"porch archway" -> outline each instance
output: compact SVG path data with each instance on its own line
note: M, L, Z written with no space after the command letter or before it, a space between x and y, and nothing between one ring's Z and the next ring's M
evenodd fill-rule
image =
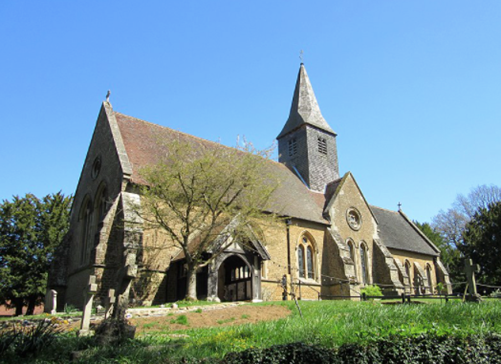
M238 301L253 300L253 268L243 259L238 255L231 255L224 260L219 266L218 273L217 296L222 301Z

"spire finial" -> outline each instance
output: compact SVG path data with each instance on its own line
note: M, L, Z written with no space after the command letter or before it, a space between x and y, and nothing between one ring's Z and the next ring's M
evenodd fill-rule
M106 102L110 103L109 102L109 98L111 94L111 92L109 89L107 92L106 98Z
M303 58L304 54L303 50L300 50L300 53L299 57L302 65L304 62Z
M400 212L401 211L401 207L402 205L399 201L398 206L398 211Z

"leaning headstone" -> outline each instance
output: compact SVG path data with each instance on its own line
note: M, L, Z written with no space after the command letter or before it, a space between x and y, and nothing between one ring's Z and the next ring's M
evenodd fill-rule
M84 306L81 323L81 327L77 334L80 336L88 336L93 334L92 330L90 330L90 320L92 312L92 306L94 295L96 294L97 290L96 277L92 275L89 278L88 286L84 294L85 295L84 302Z
M105 319L109 317L111 314L113 307L114 304L116 300L115 293L115 289L109 289L107 299L106 297L105 306L105 312L104 317Z
M467 301L477 302L481 302L482 300L481 296L478 294L477 289L476 283L475 274L476 273L480 272L480 266L473 263L472 259L465 259L465 271L468 283L468 291L469 293L467 297Z

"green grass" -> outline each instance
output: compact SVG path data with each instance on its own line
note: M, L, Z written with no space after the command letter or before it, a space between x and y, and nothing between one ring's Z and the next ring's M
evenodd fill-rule
M174 319L170 320L170 323L173 324L188 325L188 320L186 315L179 315Z
M219 320L216 322L220 325L234 321L236 319L233 317L225 320Z
M443 335L465 336L469 334L483 335L494 332L501 333L501 300L491 300L479 304L465 303L455 300L446 304L414 305L382 305L379 301L367 302L333 301L299 301L304 317L300 317L293 302L281 302L254 304L264 310L270 305L284 305L292 311L290 316L281 320L236 326L195 329L188 328L175 332L178 336L173 336L166 323L166 329L158 334L146 334L120 348L105 348L91 347L81 359L81 363L113 362L120 363L146 363L151 361L153 353L162 357L176 358L187 357L195 358L212 357L220 358L231 351L240 351L252 347L265 348L273 345L300 342L328 347L338 347L345 343L356 343L367 344L376 339L390 335L415 336L424 333ZM75 341L67 347L82 346ZM188 319L183 314L172 320L177 322L182 316ZM65 337L69 341L82 339ZM117 356L126 359L113 361ZM64 357L68 354L58 353L59 357ZM63 345L59 350L66 350Z
M292 316L276 321L229 327L217 327L202 329L194 329L182 331L190 337L182 339L182 349L177 349L170 354L174 356L182 355L198 357L222 357L228 352L255 347L265 348L274 345L300 341L309 344L316 344L328 347L336 347L349 342L366 343L383 336L394 335L410 336L428 332L443 335L451 334L461 336L469 334L484 334L490 332L501 332L501 302L486 302L482 304L463 304L459 302L451 302L441 305L383 305L378 302L324 301L318 302L305 302L299 302L305 318L301 319L292 302L274 303L280 305L285 305L292 310Z
M3 321L15 321L27 319L29 320L33 320L44 319L54 317L64 318L71 317L79 317L83 316L81 310L76 312L67 313L61 312L54 314L43 313L43 314L27 316L23 315L24 316L18 316L0 317L0 322Z

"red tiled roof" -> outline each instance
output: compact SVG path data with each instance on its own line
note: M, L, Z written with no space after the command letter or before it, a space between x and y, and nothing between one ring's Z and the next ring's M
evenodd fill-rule
M132 169L131 181L136 184L146 184L140 173L140 168L158 163L165 152L165 145L170 141L178 140L192 144L198 148L220 148L225 146L165 127L116 112L114 114L117 121L124 144ZM323 194L312 192L284 165L273 161L269 161L270 172L282 182L273 195L269 210L281 215L293 217L326 224L327 222L322 215L325 199Z

